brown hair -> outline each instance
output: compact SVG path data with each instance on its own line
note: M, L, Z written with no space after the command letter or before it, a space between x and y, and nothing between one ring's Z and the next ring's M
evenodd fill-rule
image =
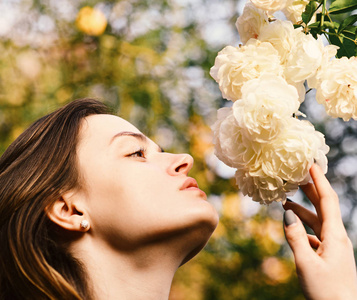
M80 99L72 102L35 122L12 143L0 158L0 300L29 299L91 299L87 284L84 268L80 262L74 258L56 238L54 234L53 225L47 216L45 210L64 193L79 186L79 177L77 165L76 148L78 143L78 136L82 119L89 115L109 113L107 107L99 101L91 99Z

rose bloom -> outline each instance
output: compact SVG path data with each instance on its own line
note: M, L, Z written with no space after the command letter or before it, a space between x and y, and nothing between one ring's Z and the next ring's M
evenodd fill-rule
M281 178L284 182L288 182L296 184L305 184L310 180L309 171L315 160L326 174L327 170L327 160L326 155L329 149L325 142L324 136L319 132L315 130L314 126L309 121L303 121L293 118L289 118L281 134L274 140L271 143L263 145L262 154L262 169L265 175L273 178L277 177Z
M293 46L295 42L294 39L294 33L295 31L292 23L288 21L276 20L276 21L269 23L269 25L261 28L260 35L259 33L258 39L263 42L267 42L271 43L278 52L280 56L282 64L285 64L287 57Z
M281 77L269 74L265 74L258 78L248 81L243 85L242 92L242 99L237 101L233 105L233 114L239 125L243 129L242 132L246 138L255 142L266 143L272 140L278 136L283 128L284 120L291 117L298 109L300 105L296 88L290 85Z
M281 75L283 72L283 68L280 63L280 59L277 50L269 43L265 43L251 38L245 46L237 47L228 46L219 52L215 60L215 65L210 69L210 74L217 82L224 98L235 101L241 98L241 89L244 83L249 80L260 77L264 73L269 73L277 75Z
M232 108L222 108L218 110L218 119L212 127L213 133L214 135L213 142L215 146L215 154L222 162L231 167L240 168L252 164L254 165L256 160L260 157L260 146L257 144L243 138L241 131L242 129L238 124L234 118Z
M277 20L262 28L258 39L264 42L268 42L272 44L278 52L281 60L281 64L284 65L285 69L284 75L286 80L290 83L300 83L313 76L321 65L324 51L324 47L321 39L316 40L312 35L303 33L300 28L294 29L292 22Z
M293 118L289 118L284 125L284 131L275 139L269 143L261 144L261 154L257 160L243 168L239 168L236 172L235 176L237 184L243 194L252 197L253 200L264 204L269 204L274 201L285 203L287 195L292 195L298 190L298 185L307 183L310 179L309 170L315 160L326 174L327 170L327 161L326 154L330 148L325 143L323 135L315 130L312 124L307 121L303 121Z
M286 6L282 11L287 19L293 23L295 24L299 24L303 23L302 18L302 13L304 12L307 5L311 1L307 0L287 0L287 4ZM322 6L316 10L310 21L308 25L316 22L317 18L317 14L322 12Z
M258 36L262 27L269 24L268 15L266 11L260 9L255 6L249 1L245 6L242 14L237 20L235 24L239 33L240 39L244 45L250 38L256 39Z
M318 76L318 80L316 98L319 103L323 104L328 114L333 117L339 117L346 121L347 121L351 118L357 120L357 57L346 58L348 57L341 57L343 58L333 60L324 66Z
M221 131L221 127L223 122L227 123L228 115L232 116L232 109L227 107L222 108L218 109L217 114L217 119L215 123L213 124L211 128L213 132L213 145L214 143L215 154L219 160L220 160L230 167L233 167L233 160L227 155L222 151L220 135ZM235 140L239 140L241 136L240 132L240 128L235 132L230 132L230 139ZM228 126L228 128L235 128L235 120L233 120L233 126ZM224 144L225 140L222 140L223 144Z
M300 103L304 102L306 94L305 80L299 82L287 81L288 83L289 84L295 87L298 93L299 97L299 101Z
M298 184L293 184L288 182L284 182L281 178L277 177L273 178L265 175L261 171L255 172L250 172L244 169L238 169L235 174L236 183L243 195L251 197L253 201L259 202L261 204L269 204L275 201L285 203L287 196L295 193L298 188Z
M286 7L282 10L284 14L288 20L295 24L302 22L302 14L304 11L307 5L310 1L308 0L288 0L287 3Z
M336 56L338 48L340 47L333 45L329 45L325 46L323 51L321 64L314 75L308 78L307 81L309 88L316 88L319 84L319 79L323 74L326 70L325 66L326 67L331 59Z
M280 10L281 10L286 7L287 3L287 0L251 0L251 1L255 6L259 8L267 11L274 12Z
M294 39L294 44L290 52L288 53L287 58L285 65L285 76L287 81L300 82L313 76L317 73L316 72L321 65L324 51L324 46L322 41L319 37L317 40L310 34L305 34L299 29L295 29L293 37Z

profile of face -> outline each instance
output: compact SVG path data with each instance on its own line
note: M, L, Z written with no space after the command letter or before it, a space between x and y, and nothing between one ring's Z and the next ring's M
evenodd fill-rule
M192 157L187 154L174 154L163 152L158 145L144 135L134 126L120 117L109 115L102 114L87 116L82 122L77 153L80 177L83 186L78 193L85 201L85 214L91 225L90 234L98 240L118 249L128 250L148 244L158 242L172 238L182 239L190 236L197 241L197 246L202 248L215 228L218 222L218 214L211 204L207 200L206 194L198 188L196 181L188 175L193 163Z

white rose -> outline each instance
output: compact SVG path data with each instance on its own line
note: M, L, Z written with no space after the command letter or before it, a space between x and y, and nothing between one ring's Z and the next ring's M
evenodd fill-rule
M294 28L292 23L288 21L277 20L262 28L258 39L263 42L267 42L271 43L278 52L281 60L281 64L285 66L287 62L288 57L294 46L296 48L294 35L295 36L297 32ZM301 104L305 99L305 92L306 92L304 84L305 78L303 80L296 82L291 80L291 78L286 78L287 82L292 85L295 86L298 91L299 95L299 100Z
M250 80L243 85L242 92L242 99L237 101L233 105L233 113L240 127L242 127L244 136L249 139L255 142L264 143L268 142L277 137L284 127L284 120L292 117L293 113L297 112L300 104L298 98L298 93L295 87L290 85L281 77L269 74L265 74L257 79Z
M278 52L280 56L282 65L286 63L287 56L293 47L295 42L294 39L294 33L295 31L292 23L288 21L277 20L272 22L268 25L264 27L262 27L259 35L258 39L263 42L268 42L272 44Z
M246 167L249 165L255 165L260 155L260 146L256 144L252 143L248 140L244 140L241 131L241 127L237 123L233 115L232 108L223 108L218 110L218 119L212 127L214 135L215 155L224 163L231 167L239 168Z
M285 76L287 81L300 82L313 76L314 76L317 70L321 66L324 50L324 46L322 41L319 37L317 40L310 34L305 34L299 29L295 29L293 37L294 39L294 44L290 52L288 53L285 65Z
M272 44L278 52L285 69L284 76L289 83L293 82L298 83L303 81L315 75L316 71L321 65L324 52L324 47L321 39L320 38L316 40L312 35L303 33L300 28L294 29L292 22L277 20L262 28L258 39L264 42L268 42Z
M245 195L252 197L252 200L258 202L262 204L269 204L274 201L278 202L281 201L285 204L287 194L293 194L298 189L298 185L286 182L285 182L279 177L274 178L266 176L262 176L251 175L249 171L242 169L238 169L235 174L236 182L241 192Z
M304 102L306 94L305 81L304 79L304 81L296 82L291 81L287 83L295 87L298 93L299 97L299 101L300 103Z
M215 65L210 69L210 74L217 82L224 98L235 101L241 98L241 89L244 83L249 80L260 77L264 73L270 73L280 75L283 73L283 68L281 65L277 50L269 43L264 43L251 38L245 46L237 47L228 46L219 52L215 60Z
M245 6L242 15L237 18L236 24L237 30L238 30L241 42L244 44L251 38L256 39L258 36L262 27L269 24L268 16L267 12L256 7L252 3L248 2Z
M282 133L274 140L270 143L263 146L262 153L262 171L268 176L273 178L277 177L281 178L284 182L288 182L296 184L306 184L310 178L308 173L315 160L326 173L327 169L327 160L326 155L329 149L325 142L324 136L320 132L316 131L313 125L307 121L301 121L291 117L286 124Z
M308 0L288 0L287 3L286 7L282 10L288 20L295 24L300 23L302 20L302 14L304 11L307 5L310 1Z
M251 0L251 1L256 7L267 11L274 12L276 11L281 10L286 7L287 3L287 0Z
M217 119L215 123L213 124L211 128L213 132L213 142L215 150L215 154L219 160L223 161L223 162L229 166L232 166L232 161L223 154L219 137L221 125L222 123L226 118L229 114L232 114L232 109L227 107L222 108L218 109L217 114Z
M308 86L311 88L317 88L317 87L319 83L319 79L324 72L325 72L325 68L328 64L331 59L331 58L335 57L339 48L338 46L332 45L328 45L324 47L321 64L314 75L314 76L311 77L307 79Z
M347 121L351 118L357 120L357 57L346 58L348 57L341 57L343 58L333 60L328 63L319 74L319 83L317 87L317 92L316 97L317 101L325 106L327 113L333 117L339 117L346 121Z
M302 13L304 12L307 5L311 1L307 0L287 0L287 4L285 8L281 10L285 15L286 18L290 21L295 24L299 24L302 23ZM322 6L320 6L315 12L310 21L308 24L310 24L315 23L317 18L317 14L322 12Z

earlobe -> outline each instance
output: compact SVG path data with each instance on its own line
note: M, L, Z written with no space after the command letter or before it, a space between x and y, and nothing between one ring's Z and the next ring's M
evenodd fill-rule
M54 202L51 206L47 208L46 213L50 220L56 224L64 229L71 231L79 231L84 232L88 231L90 227L88 219L88 215L87 218L82 208L78 207L73 201L71 201L65 197L61 197Z

